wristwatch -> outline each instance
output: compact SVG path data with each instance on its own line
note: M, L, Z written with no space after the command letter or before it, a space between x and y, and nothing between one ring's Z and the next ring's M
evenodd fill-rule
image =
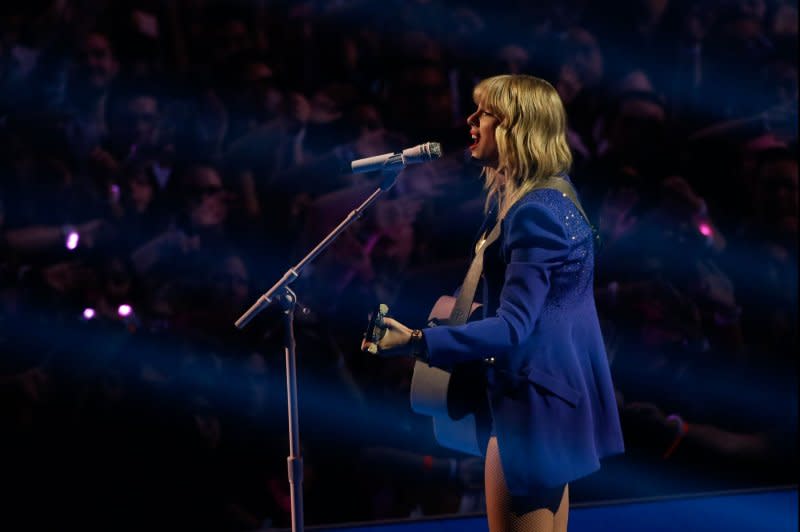
M411 333L411 337L409 341L411 345L411 354L415 357L425 362L428 362L428 355L427 348L422 331L419 329L414 329Z

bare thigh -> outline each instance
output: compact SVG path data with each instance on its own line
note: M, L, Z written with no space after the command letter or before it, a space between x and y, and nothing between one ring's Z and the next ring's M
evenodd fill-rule
M496 437L491 437L487 446L485 466L485 485L487 516L490 532L567 532L569 501L568 486L565 486L558 506L555 512L547 507L535 508L518 513L514 508L514 501L506 486L498 449Z

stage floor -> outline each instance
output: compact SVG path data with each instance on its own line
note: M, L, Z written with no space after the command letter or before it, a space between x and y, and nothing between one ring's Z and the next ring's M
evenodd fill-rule
M749 532L796 532L798 528L798 493L797 486L763 490L722 492L676 497L629 501L617 501L601 504L576 504L570 509L569 532L698 532L702 531ZM338 532L485 532L487 528L484 515L465 517L457 517L387 523L328 527L306 527L310 530Z

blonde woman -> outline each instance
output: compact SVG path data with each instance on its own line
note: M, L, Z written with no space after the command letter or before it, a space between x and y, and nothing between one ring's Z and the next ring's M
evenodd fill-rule
M388 330L376 347L381 356L414 355L435 366L454 371L465 365L484 367L485 380L472 391L474 410L489 413L479 429L485 454L485 483L488 521L491 532L517 531L566 532L569 506L568 482L598 470L601 458L624 451L615 397L593 296L593 234L566 176L573 160L565 138L566 118L563 104L553 87L544 80L526 75L501 75L484 80L473 90L477 110L466 119L473 139L470 156L484 167L487 195L487 217L476 250L483 246L484 318L461 325L413 330L390 318L385 319Z

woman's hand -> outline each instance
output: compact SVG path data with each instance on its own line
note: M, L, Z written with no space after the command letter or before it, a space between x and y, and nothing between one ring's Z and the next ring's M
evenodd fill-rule
M389 317L384 317L383 321L386 331L382 338L375 344L364 339L361 345L361 350L369 353L370 345L377 345L377 355L387 357L410 355L412 351L411 338L412 329Z

